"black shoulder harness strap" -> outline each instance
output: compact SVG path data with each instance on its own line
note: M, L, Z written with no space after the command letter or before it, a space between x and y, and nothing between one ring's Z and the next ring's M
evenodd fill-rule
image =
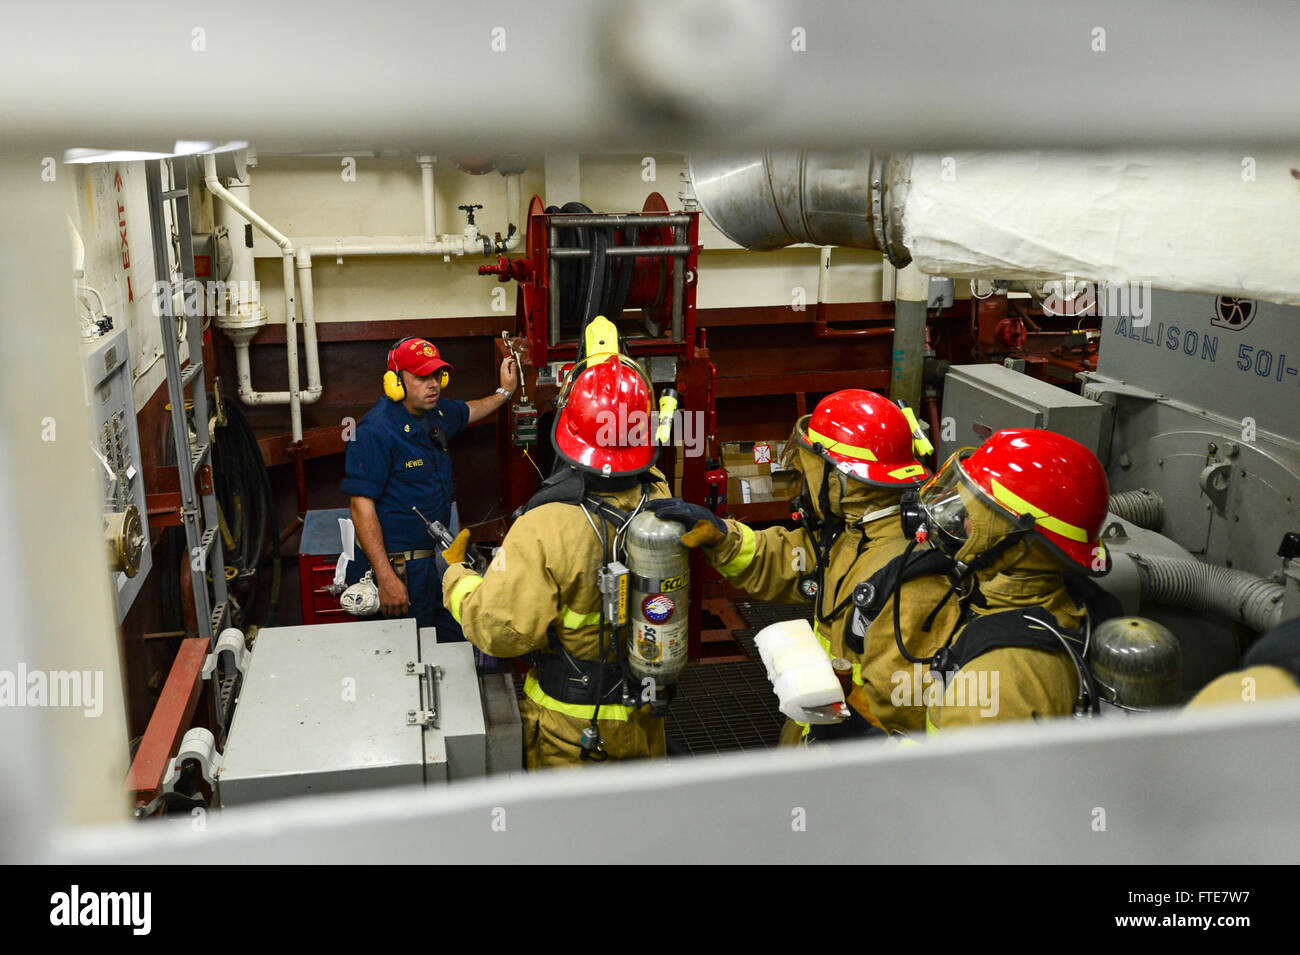
M512 520L517 520L522 514L548 503L566 503L576 505L588 504L598 510L611 521L620 515L625 522L628 515L589 491L582 473L575 468L561 462L530 499L512 515ZM656 479L648 469L639 479L643 494Z
M1032 648L1068 654L1075 671L1078 685L1074 711L1075 716L1095 715L1098 711L1098 697L1095 684L1086 659L1086 639L1077 632L1060 626L1053 615L1041 606L1028 609L1012 610L981 616L969 622L954 642L940 651L931 664L932 671L942 674L945 681L955 672L979 657L995 649L1014 647Z
M1061 627L1053 616L1040 606L1025 610L1010 610L976 617L969 622L955 641L942 652L932 665L933 669L949 672L960 669L979 657L996 649L1009 648L1034 648L1052 652L1064 652L1066 647L1053 631L1059 631L1071 644L1078 643L1072 649L1075 654L1082 654L1083 640L1077 633Z
M855 607L868 620L874 620L880 613L896 588L918 577L932 575L946 575L954 566L952 559L937 549L929 548L924 550L908 552L896 556L866 580L858 583L853 589L851 598ZM861 654L864 650L864 641L862 636L854 634L850 628L845 634L846 645L854 652ZM933 621L934 612L924 628L928 630Z
M586 492L582 474L571 466L558 462L557 467L525 504L513 513L512 518L516 520L525 513L544 504L555 502L580 504Z

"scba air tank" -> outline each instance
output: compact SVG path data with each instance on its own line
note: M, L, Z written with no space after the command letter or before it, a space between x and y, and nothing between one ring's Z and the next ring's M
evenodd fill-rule
M689 608L689 553L680 541L682 530L680 523L661 519L649 511L634 516L628 527L625 546L629 575L629 637L628 660L632 674L639 683L646 677L652 677L657 691L676 682L687 664Z

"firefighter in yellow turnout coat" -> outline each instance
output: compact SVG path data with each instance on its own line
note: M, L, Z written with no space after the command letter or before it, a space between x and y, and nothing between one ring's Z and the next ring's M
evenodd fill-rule
M825 397L810 416L797 424L786 452L803 477L802 526L792 530L778 527L755 531L736 520L725 521L725 533L704 541L706 559L734 585L764 601L814 603L814 631L832 659L843 658L851 662L854 685L848 699L854 716L841 727L813 727L814 738L868 735L907 727L924 716L902 712L890 702L891 676L905 664L891 641L855 650L849 628L854 588L905 550L899 515L899 497L929 476L914 456L913 441L923 440L912 419L889 400L871 391L849 389ZM911 581L917 627L907 641L918 653L930 653L949 638L959 610L954 600L936 616L929 631L921 630L921 619L942 601L949 588L942 576ZM698 534L710 512L697 506L666 502L653 505L660 516L679 520ZM796 743L810 730L805 725L788 721L782 734L782 743Z
M521 706L526 766L531 769L596 761L664 756L666 751L664 721L647 707L626 706L620 655L610 622L603 618L596 571L609 561L619 525L650 500L670 494L661 474L651 467L657 450L650 436L630 428L621 436L608 422L649 420L653 391L643 371L632 361L611 351L593 356L574 370L561 397L552 438L561 465L509 530L498 553L481 576L463 563L469 535L465 530L444 556L449 565L443 580L445 602L469 641L486 653L501 657L531 656Z
M918 517L926 530L921 536L952 556L966 575L978 583L978 598L971 603L969 617L932 666L948 676L942 701L927 692L927 728L932 732L995 722L1096 712L1097 695L1085 660L1088 629L1119 609L1117 604L1088 579L1108 572L1110 560L1099 538L1108 507L1108 488L1104 471L1090 450L1065 436L1034 429L998 431L976 451L958 452L920 492ZM885 613L871 627L893 627Z

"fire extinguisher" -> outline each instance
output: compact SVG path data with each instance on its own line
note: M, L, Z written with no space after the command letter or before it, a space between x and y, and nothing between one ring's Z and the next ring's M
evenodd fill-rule
M719 459L708 458L706 462L706 476L707 489L705 506L719 516L724 516L727 508L728 473Z

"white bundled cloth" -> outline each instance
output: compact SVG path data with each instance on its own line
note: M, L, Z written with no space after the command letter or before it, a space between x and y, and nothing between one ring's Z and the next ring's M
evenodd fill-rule
M756 635L755 642L779 701L779 708L782 713L801 723L817 723L840 722L845 714L843 690L826 653L814 634L808 621L800 619L780 622L766 627Z
M380 609L379 592L373 578L373 569L367 571L357 583L346 588L340 599L341 608L354 616L371 616Z
M338 518L341 543L341 552L336 564L333 582L333 592L338 593L342 592L346 586L346 578L347 566L354 558L355 530L353 522L348 518Z

